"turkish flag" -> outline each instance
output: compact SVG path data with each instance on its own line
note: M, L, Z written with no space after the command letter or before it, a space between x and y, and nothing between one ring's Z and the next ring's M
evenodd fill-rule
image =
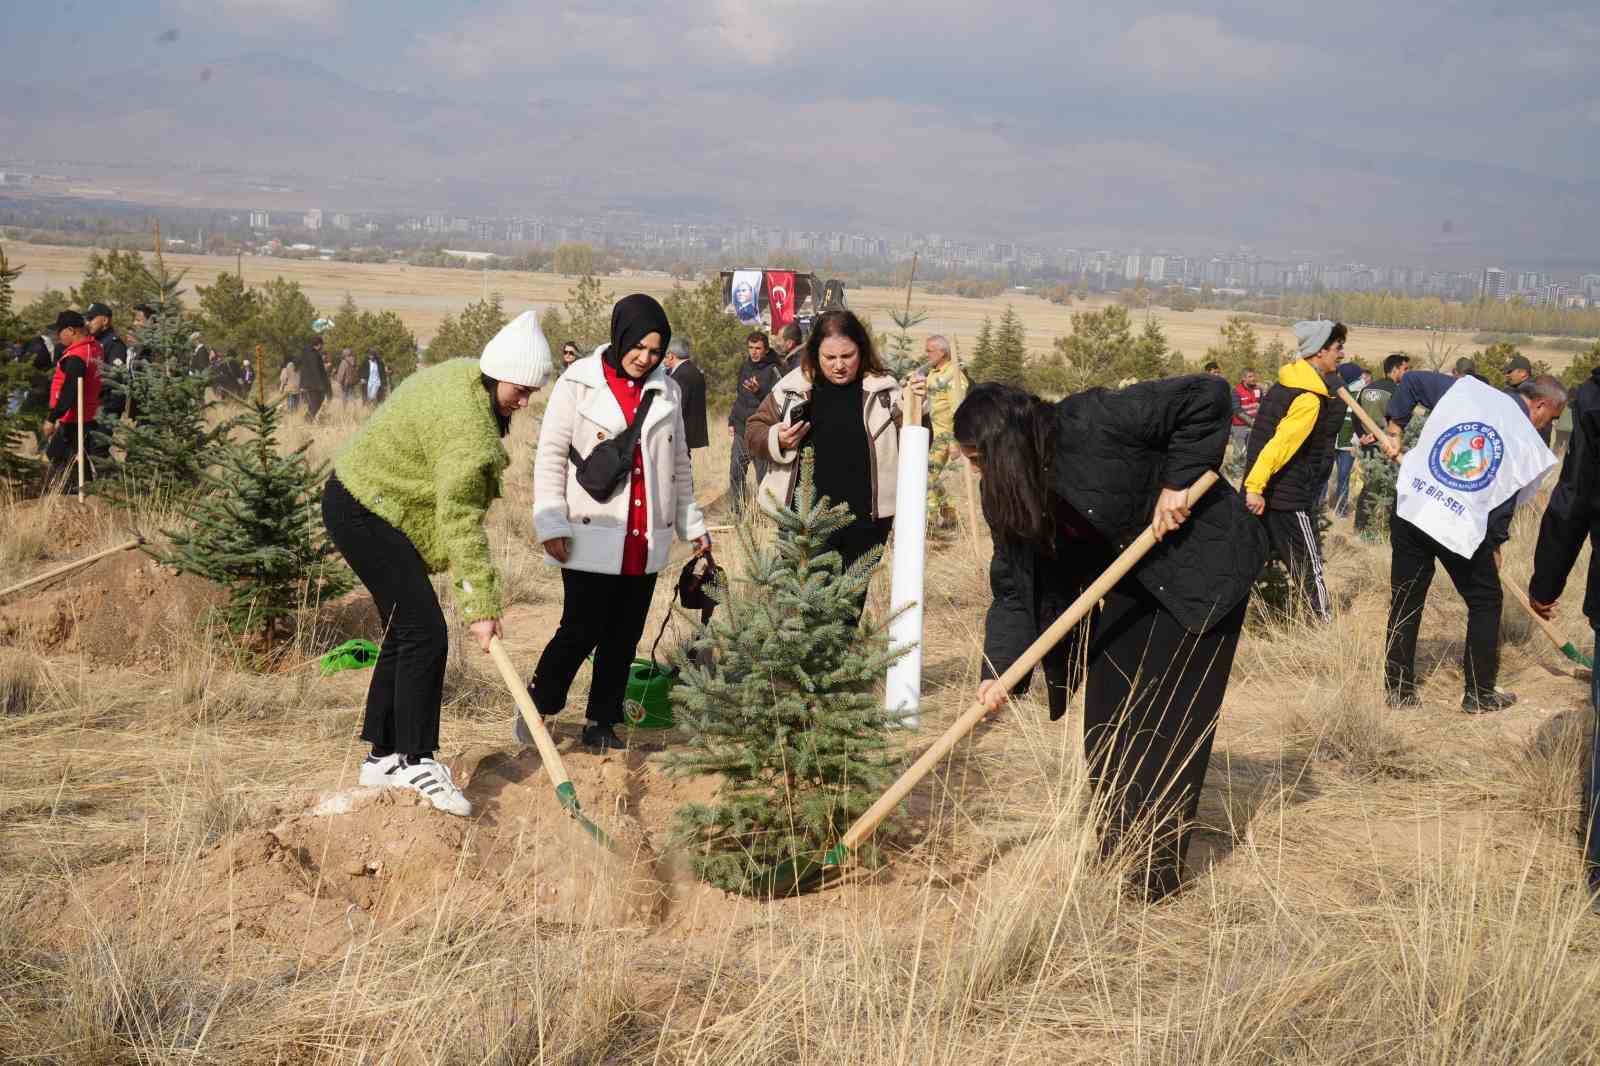
M795 280L794 271L767 271L765 276L768 292L771 332L777 333L794 320L793 296Z

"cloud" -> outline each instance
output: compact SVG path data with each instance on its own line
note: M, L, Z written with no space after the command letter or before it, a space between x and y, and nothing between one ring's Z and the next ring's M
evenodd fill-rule
M177 7L186 14L238 32L242 36L257 36L278 32L286 23L328 29L341 25L347 11L348 0L177 0Z
M1135 22L1109 52L1116 66L1126 66L1131 74L1141 74L1168 88L1213 89L1205 80L1262 82L1279 80L1304 67L1305 58L1300 47L1257 40L1228 32L1218 18L1189 14L1146 15Z

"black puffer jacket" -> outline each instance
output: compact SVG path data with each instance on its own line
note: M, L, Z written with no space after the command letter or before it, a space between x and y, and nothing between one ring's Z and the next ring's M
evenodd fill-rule
M1135 385L1117 392L1095 387L1057 404L1058 436L1051 478L1053 491L1073 506L1119 554L1147 528L1161 488L1186 488L1207 470L1219 468L1228 440L1232 409L1226 381L1213 375L1190 375ZM1245 599L1268 557L1263 524L1248 512L1232 487L1221 481L1193 509L1188 521L1149 552L1130 574L1190 632L1203 633ZM997 543L990 572L994 601L986 628L984 676L993 677L1007 669L1068 603L1035 586L1035 575L1049 571L1029 545Z

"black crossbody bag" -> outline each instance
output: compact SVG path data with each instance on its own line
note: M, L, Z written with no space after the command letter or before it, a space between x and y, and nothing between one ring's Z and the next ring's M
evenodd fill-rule
M586 458L569 445L569 459L575 467L577 482L598 502L605 503L622 487L632 469L632 455L637 444L643 422L658 390L648 390L644 395L636 411L633 421L621 435L597 444Z

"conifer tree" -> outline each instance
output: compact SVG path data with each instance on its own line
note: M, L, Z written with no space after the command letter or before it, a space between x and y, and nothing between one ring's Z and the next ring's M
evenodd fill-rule
M8 361L0 362L0 482L12 488L37 476L42 471L42 463L23 454L34 449L23 447L28 431L38 421L34 414L10 411L13 396L28 389L34 372L27 361ZM22 273L22 267L12 267L4 254L0 250L0 342L20 337L25 331L24 323L14 312L14 282Z
M966 363L966 369L975 382L989 380L989 370L994 358L994 340L993 325L990 317L985 315L975 342L973 358Z
M203 476L204 495L195 502L184 525L168 532L172 550L159 560L183 572L198 575L225 587L229 598L221 613L235 632L254 632L269 640L302 609L336 597L351 588L352 577L325 534L320 517L320 490L326 475L325 466L311 466L304 454L309 441L287 455L279 453L276 440L278 406L254 401L234 425L244 436L221 444L218 469Z
M1026 332L1020 317L1011 305L1007 305L1006 309L995 332L993 344L994 352L987 369L985 379L1019 387L1026 387Z
M724 890L766 895L774 889L761 876L786 860L819 855L873 802L894 776L887 733L895 717L885 712L873 687L900 653L888 650L886 621L855 625L856 608L882 552L876 549L845 569L837 552L823 550L829 535L851 523L849 508L815 495L811 452L805 451L793 506L776 510L777 536L770 546L758 548L751 533L742 533L745 574L718 592L723 606L695 643L697 664L686 665L673 695L679 725L689 736L688 750L673 757L668 766L676 774L721 775L724 782L712 803L686 805L677 812L677 828L690 843L695 874Z

